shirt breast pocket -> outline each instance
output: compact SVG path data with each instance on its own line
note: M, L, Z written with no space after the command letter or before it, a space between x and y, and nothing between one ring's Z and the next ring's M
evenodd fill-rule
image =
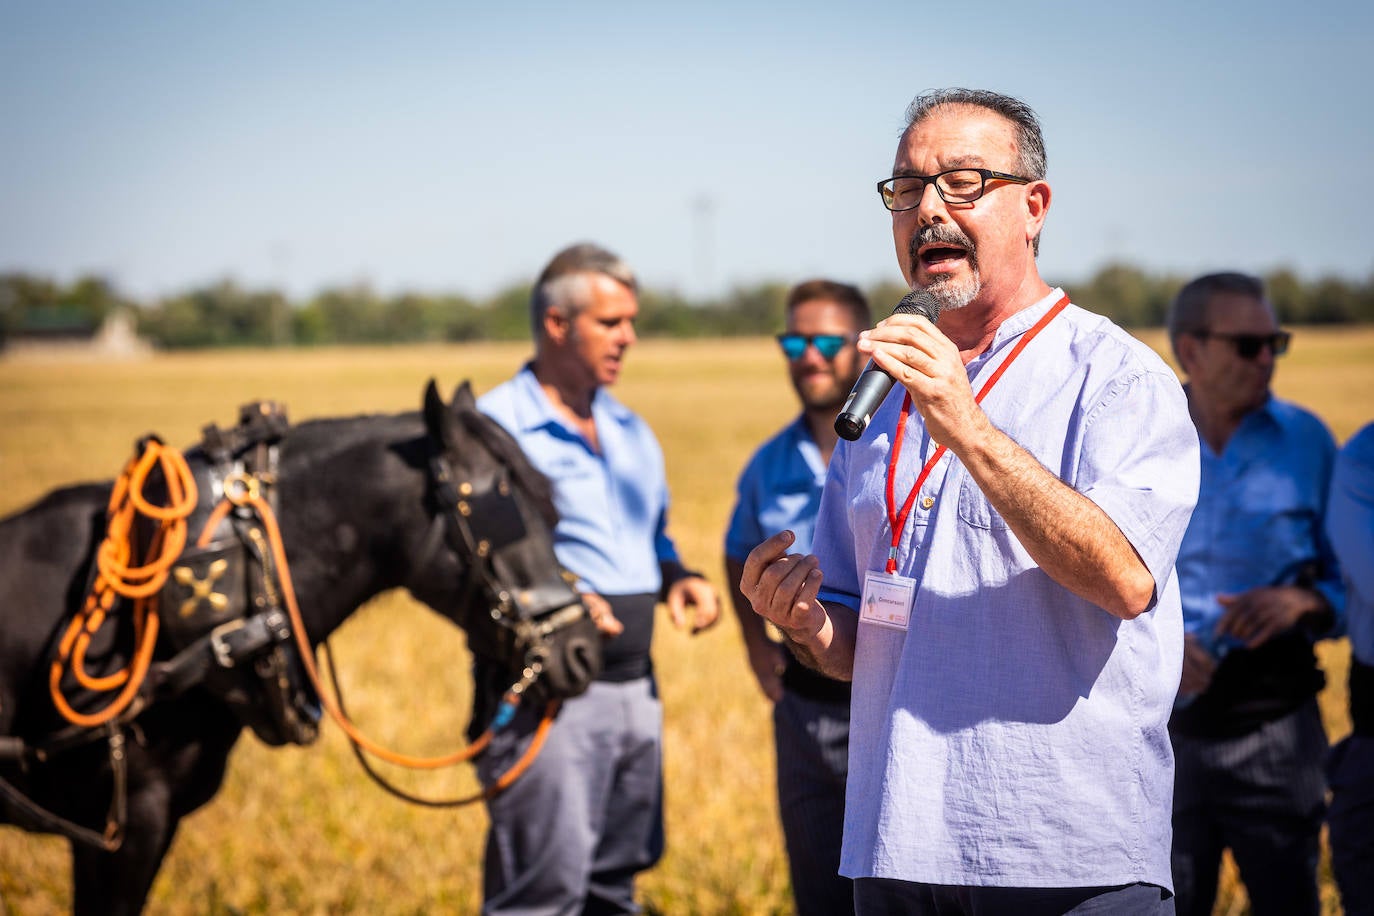
M551 455L540 461L535 461L538 468L550 481L556 484L573 481L584 481L595 473L595 468L593 464L572 455Z
M1008 530L1008 524L990 504L980 489L971 477L964 476L960 484L958 495L958 512L960 520L972 527L983 530Z

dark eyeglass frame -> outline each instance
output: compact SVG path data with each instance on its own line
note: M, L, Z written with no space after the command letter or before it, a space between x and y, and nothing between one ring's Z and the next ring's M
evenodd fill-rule
M1283 356L1291 346L1292 334L1286 331L1278 331L1268 334L1233 334L1212 332L1207 330L1200 330L1191 333L1196 337L1203 340L1210 338L1215 338L1231 342L1238 356L1247 360L1257 358L1263 348L1268 347L1275 357Z
M891 212L901 212L918 208L924 197L926 187L933 184L941 199L947 203L963 204L976 202L985 194L988 180L1000 180L1020 184L1028 184L1038 180L983 168L961 167L944 170L934 175L895 175L877 182L876 186L885 207ZM977 194L969 197L951 199L945 192L939 179L955 172L973 172L979 174L981 181ZM916 203L909 207L894 207L895 191L889 186L896 180L921 180L923 184L916 198Z
M853 335L823 334L811 335L792 333L779 333L776 338L785 356L792 361L802 359L808 347L814 346L823 358L830 360L834 359L846 344L851 343L857 338Z

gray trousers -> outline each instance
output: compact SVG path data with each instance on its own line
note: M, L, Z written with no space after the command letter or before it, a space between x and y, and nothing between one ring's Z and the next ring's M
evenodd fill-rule
M483 914L525 916L640 913L634 899L634 875L656 863L663 853L661 746L662 711L652 676L622 683L594 682L585 694L565 702L536 761L514 784L487 804L491 823L486 847ZM479 777L488 785L511 765L525 747L539 717L533 710L521 710L513 724L500 734L479 763Z
M844 801L848 759L849 703L812 700L784 690L784 696L773 708L779 807L788 856L793 892L798 916L842 916L853 912L852 882L838 874L844 821Z
M1328 771L1332 792L1332 800L1328 815L1329 836L1332 854L1332 864L1346 916L1374 916L1374 736L1351 735L1332 750Z
M1325 809L1326 782L1322 771L1328 744L1315 698L1294 712L1237 738L1201 738L1172 734L1176 763L1174 799L1172 865L1178 912L1184 916L1208 916L1213 910L1223 849L1230 848L1248 892L1254 916L1316 916L1320 910L1317 880L1320 829Z

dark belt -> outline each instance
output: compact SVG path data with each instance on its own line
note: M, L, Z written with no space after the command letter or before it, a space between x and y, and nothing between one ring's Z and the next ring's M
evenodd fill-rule
M1374 737L1374 666L1365 665L1352 656L1349 679L1349 705L1354 733L1366 737Z
M1324 673L1318 668L1310 638L1295 628L1281 634L1253 650L1238 648L1231 650L1219 664L1208 689L1187 707L1175 709L1169 725L1171 732L1200 738L1229 738L1246 734L1295 711L1321 690L1325 684Z
M783 686L786 690L804 698L815 701L848 704L851 697L851 683L837 680L821 674L809 668L790 655L782 677Z

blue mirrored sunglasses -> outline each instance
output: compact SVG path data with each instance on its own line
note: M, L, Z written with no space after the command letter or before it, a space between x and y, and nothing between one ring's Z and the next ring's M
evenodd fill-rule
M834 358L846 343L850 342L852 338L844 335L827 334L815 335L789 334L778 334L777 340L788 360L796 360L802 357L808 345L814 345L821 356L828 360Z

